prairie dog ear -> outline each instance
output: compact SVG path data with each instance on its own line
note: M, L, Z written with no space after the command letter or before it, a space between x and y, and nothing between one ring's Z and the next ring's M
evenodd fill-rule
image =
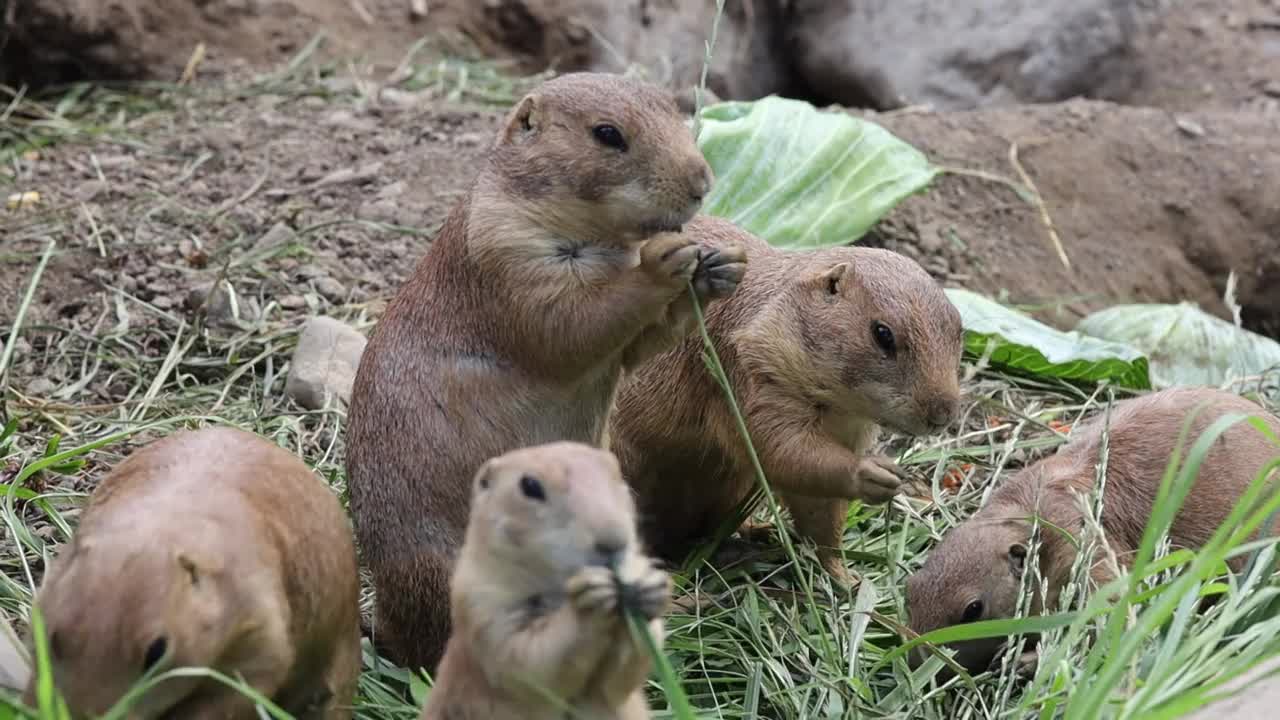
M509 113L503 133L504 140L508 142L515 142L521 137L538 131L541 119L536 95L530 94L522 98L514 109Z
M853 277L852 263L845 261L832 266L823 271L815 278L815 282L822 291L830 295L837 295Z
M1008 549L1008 558L1011 572L1014 578L1020 581L1025 570L1027 551L1027 547L1020 543L1012 543Z
M491 458L481 465L476 473L473 480L473 495L478 495L487 491L491 488L493 480L493 476L497 466L496 459Z
M199 585L203 571L200 567L197 558L185 551L180 550L175 553L175 559L180 569L187 574L192 585Z

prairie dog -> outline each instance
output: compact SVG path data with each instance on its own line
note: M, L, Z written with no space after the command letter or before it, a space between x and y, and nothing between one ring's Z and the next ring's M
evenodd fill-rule
M56 686L77 718L105 713L151 667L211 667L231 677L242 675L246 683L298 717L348 719L361 661L356 556L350 524L336 496L298 457L253 434L225 426L179 432L137 449L105 477L92 494L70 546L56 558L35 599L45 621ZM132 718L257 718L252 700L214 679L194 677L164 680L132 707ZM27 703L34 702L34 678L27 691Z
M1058 452L1029 465L991 493L988 503L967 521L948 532L906 584L910 628L920 633L959 623L1014 616L1032 530L1031 514L1078 537L1083 516L1074 492L1087 496L1094 487L1106 417L1100 414L1081 426ZM1230 413L1263 416L1275 432L1280 433L1280 420L1250 401L1226 391L1184 386L1114 403L1110 416L1106 484L1104 489L1101 522L1108 544L1123 565L1137 552L1154 506L1155 497L1185 421L1199 405L1205 405L1195 417L1183 454L1217 418ZM1267 462L1280 455L1280 449L1248 423L1236 423L1216 440L1170 529L1169 538L1174 548L1200 548L1224 521L1239 498ZM1062 588L1068 582L1078 552L1075 545L1056 531L1044 530L1037 559L1040 573L1047 581L1048 596L1033 595L1031 610L1037 614L1056 604ZM955 644L957 662L973 673L986 669L1001 649L1004 640L994 638ZM1091 566L1091 577L1099 586L1113 578L1101 550ZM1238 557L1231 564L1237 571L1246 558Z
M357 372L349 414L348 475L357 539L377 589L375 639L392 659L408 667L434 670L449 634L448 580L465 531L471 476L485 460L520 447L565 440L601 446L616 384L622 373L674 340L669 326L684 314L690 278L705 301L731 292L745 271L744 252L730 248L701 256L693 234L677 232L696 214L713 178L670 94L655 86L609 74L578 73L551 79L521 100L510 113L471 189L456 205L428 251L375 328Z
M646 650L635 645L623 614L625 605L649 619L649 628L660 647L663 636L662 616L670 600L670 580L640 553L633 500L611 453L578 443L558 442L511 452L486 462L475 475L468 531L452 577L451 597L454 626L437 678L421 716L422 720L559 720L567 716L587 720L643 720L650 717L642 687L650 668Z
M837 582L852 583L839 554L850 499L884 503L896 493L900 481L891 461L866 455L881 425L912 435L936 432L951 422L958 411L960 363L963 337L959 314L935 281L913 260L885 250L851 247L802 252L782 252L726 221L699 216L686 230L708 246L728 245L748 248L749 269L735 293L706 312L708 330L734 389L766 475L791 511L798 533L816 542L820 561ZM638 498L643 535L659 555L674 560L715 529L756 483L750 460L722 390L706 370L701 338L693 333L674 348L648 362L622 382L610 428L611 446Z

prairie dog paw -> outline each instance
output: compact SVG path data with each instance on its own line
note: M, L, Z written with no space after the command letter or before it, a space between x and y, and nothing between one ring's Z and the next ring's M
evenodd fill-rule
M901 469L890 458L883 456L867 456L861 460L854 472L854 491L853 496L870 503L884 503L893 498L899 491L901 484Z
M655 619L662 616L667 610L671 597L671 581L667 573L648 564L645 571L635 578L624 582L624 604L647 620Z
M736 289L747 271L747 254L740 246L731 246L717 249L703 249L693 275L693 284L695 292L700 300L720 299L730 296Z
M641 266L652 278L660 283L673 287L681 287L692 279L699 262L700 249L695 241L689 235L678 233L662 233L647 241L640 251Z
M619 600L618 585L615 581L613 573L607 567L591 566L582 569L568 581L567 590L572 605L579 611L585 614L600 615L612 613L618 608Z

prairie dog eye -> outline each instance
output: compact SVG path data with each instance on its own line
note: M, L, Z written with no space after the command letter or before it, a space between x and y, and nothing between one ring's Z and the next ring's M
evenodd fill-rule
M887 325L876 320L872 325L872 332L875 342L887 353L891 355L896 352L896 344L893 332Z
M962 617L962 622L972 622L980 619L983 613L984 606L981 600L974 600L965 607Z
M610 124L602 123L592 128L592 133L596 140L604 146L614 148L622 151L626 151L628 147L626 141L621 132L618 128Z
M157 664L165 655L167 648L167 640L162 636L154 640L148 647L144 655L143 670L145 672L149 670Z
M531 475L525 474L520 479L520 488L522 493L527 497L533 500L541 502L546 500L545 491L540 481Z

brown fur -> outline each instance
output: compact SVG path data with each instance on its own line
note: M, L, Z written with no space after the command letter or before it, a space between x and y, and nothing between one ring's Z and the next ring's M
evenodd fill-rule
M357 372L350 411L348 465L352 509L363 556L372 571L377 594L376 637L393 659L410 667L435 668L449 634L447 588L453 560L465 532L471 476L486 459L516 448L564 439L601 445L616 383L624 369L661 348L691 278L708 298L730 291L744 271L742 252L729 251L701 259L692 234L669 232L692 219L712 177L670 95L648 84L604 74L572 74L551 80L523 99L511 113L472 189L455 207L432 246L377 325ZM595 139L594 124L615 123L629 142L624 153Z
M644 720L650 717L642 687L649 670L647 651L634 642L623 615L624 603L650 620L649 629L660 646L663 638L662 617L670 598L670 579L639 552L634 504L615 458L609 452L577 443L560 442L515 451L489 461L476 473L467 535L453 574L451 597L455 623L437 679L421 716L422 720L559 720L568 716L585 720ZM534 482L541 496L528 495L524 484ZM569 708L547 699L546 692Z
M986 506L951 532L931 551L923 567L907 580L907 602L912 630L921 633L962 622L967 605L981 601L982 613L969 620L1014 617L1026 549L1032 528L1030 518L1037 508L1042 519L1077 536L1083 530L1081 509L1072 492L1087 494L1093 490L1106 417L1101 414L1076 430L1071 440L1056 453L1028 466L993 492ZM1205 388L1174 388L1114 404L1109 421L1108 464L1101 523L1108 544L1123 566L1135 555L1151 514L1156 495L1184 422L1203 403L1193 423L1183 455L1209 425L1226 413L1260 415L1280 434L1280 420L1250 401L1228 392ZM1238 499L1266 463L1280 455L1280 450L1249 424L1237 423L1219 437L1201 465L1199 474L1168 534L1173 548L1200 548L1223 522ZM1077 558L1076 546L1057 532L1045 528L1038 560L1040 573L1048 581L1048 596L1033 598L1033 613L1055 604ZM995 639L957 645L957 660L974 673L987 667L1003 642ZM1099 586L1113 578L1105 555L1100 551L1091 566L1091 577ZM1245 558L1234 558L1232 568L1239 570Z
M708 330L729 376L766 475L790 509L799 533L817 543L822 563L838 581L851 582L839 553L850 498L883 503L895 493L899 482L887 460L865 456L880 424L913 434L936 431L953 420L958 408L962 332L959 316L938 285L913 261L885 250L845 247L809 252L782 252L723 220L699 217L689 228L705 246L730 245L747 248L750 269L732 296L706 312ZM611 447L619 456L625 476L638 494L643 534L660 555L673 560L686 553L693 541L712 532L755 485L752 466L723 393L704 365L702 339L696 333L643 366L620 386L615 414L611 419ZM873 341L872 324L877 320L889 326L896 338L896 355L890 356Z
M357 557L349 522L334 494L297 457L255 435L228 427L179 432L140 448L104 478L91 497L71 546L54 562L36 599L49 633L55 682L78 718L102 714L143 675L145 657L158 638L165 638L169 667L211 667L233 677L241 674L249 685L300 718L349 719L360 661ZM214 679L183 678L164 681L135 704L130 718L257 718L252 701Z

